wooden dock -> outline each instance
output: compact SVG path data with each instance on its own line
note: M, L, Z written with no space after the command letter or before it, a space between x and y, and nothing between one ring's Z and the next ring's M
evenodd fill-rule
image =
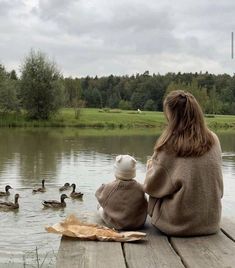
M220 232L214 235L188 238L167 237L161 233L149 223L146 223L145 229L141 230L148 234L145 241L127 243L111 242L80 241L62 237L57 259L56 268L73 268L77 267L100 268L165 268L169 267L176 268L231 268L235 267L235 223L227 219L223 219Z

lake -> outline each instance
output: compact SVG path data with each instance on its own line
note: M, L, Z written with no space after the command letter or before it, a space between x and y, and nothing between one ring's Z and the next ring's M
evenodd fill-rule
M43 267L54 267L56 255L60 241L60 236L46 233L44 227L62 220L71 213L75 214L83 220L87 220L96 210L96 200L93 193L100 185L113 179L113 166L116 155L121 154L131 154L137 159L137 180L143 182L145 171L145 165L147 158L151 155L157 135L153 129L137 130L102 130L58 129L30 129L0 129L0 187L2 192L6 184L12 185L11 196L0 200L12 200L15 193L20 193L20 207L18 211L0 212L0 228L1 232L0 247L0 265L5 262L4 267L11 267L17 263L22 267L37 267L38 263ZM223 215L235 219L235 133L228 132L226 133L218 133L221 142L223 153L223 170L225 191L223 201ZM67 207L60 210L43 209L42 200L51 199L59 200L60 194L58 188L66 182L76 183L78 190L84 193L83 200L76 200L66 199ZM32 194L32 188L40 186L42 178L46 180L45 184L47 189L45 193Z

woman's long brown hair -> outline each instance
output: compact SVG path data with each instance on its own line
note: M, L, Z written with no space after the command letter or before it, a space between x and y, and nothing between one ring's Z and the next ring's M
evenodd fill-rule
M181 90L177 90L169 93L166 97L163 104L164 112L166 116L168 121L168 125L158 140L155 146L155 150L158 152L164 150L175 152L177 156L183 157L196 156L200 156L209 151L214 143L214 139L211 132L206 126L202 110L200 106L197 101L193 95L187 92Z

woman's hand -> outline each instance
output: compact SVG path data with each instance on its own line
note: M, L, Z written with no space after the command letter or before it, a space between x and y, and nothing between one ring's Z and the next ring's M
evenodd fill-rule
M146 166L147 170L152 167L152 158L148 160Z

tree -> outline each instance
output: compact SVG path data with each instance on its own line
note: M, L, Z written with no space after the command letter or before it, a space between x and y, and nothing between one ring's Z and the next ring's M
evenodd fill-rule
M18 110L19 108L19 103L17 98L16 87L16 81L11 80L8 76L6 71L5 70L4 66L0 65L0 111L2 111L4 113Z
M62 77L55 63L49 60L46 55L41 52L36 52L32 50L29 54L25 59L21 68L21 86L20 84L21 91L21 95L23 106L27 110L28 116L32 119L48 119L52 114L56 113L62 104L63 85L61 81Z
M5 79L5 80L0 82L0 110L4 112L4 113L18 110L19 107L17 98L15 85L12 81Z
M9 78L13 80L18 80L18 78L15 70L12 70L9 74Z
M152 111L156 110L156 106L155 102L151 99L148 99L145 104L144 106L144 110L151 111Z
M85 106L85 101L81 100L81 96L82 92L80 80L76 78L74 79L71 77L64 79L64 87L65 99L65 103L64 103L66 107L72 107L74 110L75 114L75 118L78 119L80 116L81 112L81 108L84 108Z
M215 85L209 92L209 98L207 99L206 108L206 113L213 114L218 114L222 111L223 107L223 103L220 100L216 91ZM225 105L225 111L227 107Z
M119 109L126 110L131 110L132 107L130 101L120 100L119 105L118 104Z
M117 93L114 92L112 95L111 94L108 100L108 107L113 108L117 108L120 101L120 99Z
M64 79L64 83L65 101L65 105L68 107L74 107L74 104L79 102L79 101L81 97L81 87L80 82L78 79L74 79L70 77Z
M135 92L132 94L131 101L132 107L135 109L143 109L144 107L145 99L143 93L139 92Z
M171 82L168 87L165 93L165 96L170 92L174 90L180 90L187 91L193 94L201 106L203 111L206 112L206 107L208 99L207 91L206 88L200 87L198 84L197 80L194 78L193 78L191 83L189 84L187 84L179 82Z

